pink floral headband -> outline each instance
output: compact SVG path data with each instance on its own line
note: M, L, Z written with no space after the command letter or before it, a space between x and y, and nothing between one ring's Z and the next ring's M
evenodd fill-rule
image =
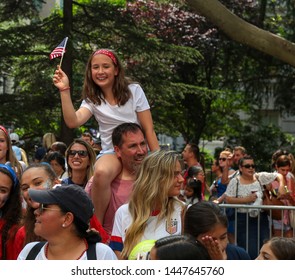
M8 132L7 131L4 127L0 125L0 129L7 135L5 136L8 136Z
M99 49L101 50L97 50L93 55L94 56L98 54L103 54L109 57L110 59L111 57L111 59L116 66L117 66L117 60L114 54L114 53L109 50L103 49Z

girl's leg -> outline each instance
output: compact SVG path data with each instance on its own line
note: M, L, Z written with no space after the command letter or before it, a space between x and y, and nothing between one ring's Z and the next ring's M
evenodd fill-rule
M111 184L114 179L119 175L122 169L121 163L115 154L106 154L97 160L95 167L92 186L91 195L92 201L94 205L95 214L97 218L101 223L103 225L104 216L110 201L111 195Z

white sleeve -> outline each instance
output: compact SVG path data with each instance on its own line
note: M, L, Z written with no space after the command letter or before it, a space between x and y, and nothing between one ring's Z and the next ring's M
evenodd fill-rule
M114 222L112 232L112 234L110 235L114 236L119 237L123 239L123 207L125 207L125 205L121 205L117 210L115 214Z
M34 244L40 243L38 242L32 242L25 245L25 246L19 254L17 258L17 260L26 260L27 257L32 248L36 245Z
M88 109L92 114L93 116L94 112L94 108L93 103L85 102L87 101L83 100L80 106L80 108L83 107Z
M260 173L256 173L257 178L261 185L266 185L271 183L275 180L276 180L278 173L261 172Z
M97 243L96 246L96 252L97 260L117 260L117 256L116 255L110 247L102 243Z
M129 87L132 93L135 103L135 111L137 112L141 112L147 110L151 109L150 108L148 101L145 94L143 90L139 84L133 84Z

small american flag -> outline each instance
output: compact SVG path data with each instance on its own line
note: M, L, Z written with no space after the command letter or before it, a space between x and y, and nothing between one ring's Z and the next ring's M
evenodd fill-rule
M64 38L62 42L51 52L50 57L51 61L54 58L59 57L64 55L62 54L64 54L66 50L65 50L68 39L68 37L67 37L65 38Z

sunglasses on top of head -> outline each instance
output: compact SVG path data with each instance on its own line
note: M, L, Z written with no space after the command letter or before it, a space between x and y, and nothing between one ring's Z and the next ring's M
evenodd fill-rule
M69 156L73 157L77 154L79 155L77 156L84 158L82 157L86 157L88 156L88 152L85 150L71 150L68 152Z

